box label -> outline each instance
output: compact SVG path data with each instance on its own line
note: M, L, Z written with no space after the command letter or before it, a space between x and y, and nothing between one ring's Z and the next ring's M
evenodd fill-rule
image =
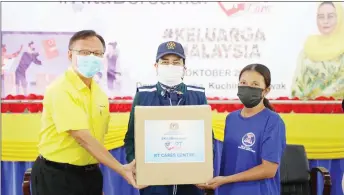
M145 163L186 163L205 162L205 143L204 120L145 120L145 130L144 134L145 138Z

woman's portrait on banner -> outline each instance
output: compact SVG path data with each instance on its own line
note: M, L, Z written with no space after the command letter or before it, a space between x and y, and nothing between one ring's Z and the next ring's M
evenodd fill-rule
M319 35L312 35L308 37L304 45L304 49L299 56L293 80L292 89L292 96L301 98L302 99L313 99L320 96L324 96L338 98L343 98L344 94L344 25L343 4L340 2L335 2L328 1L320 3L318 7L316 15L317 26L319 31Z

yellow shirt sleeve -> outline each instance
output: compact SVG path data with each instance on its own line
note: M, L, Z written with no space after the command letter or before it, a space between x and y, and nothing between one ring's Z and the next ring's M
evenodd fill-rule
M66 91L61 91L54 93L51 103L51 111L52 117L56 127L57 132L60 133L71 130L88 130L89 128L88 117L83 108L76 103L71 94Z

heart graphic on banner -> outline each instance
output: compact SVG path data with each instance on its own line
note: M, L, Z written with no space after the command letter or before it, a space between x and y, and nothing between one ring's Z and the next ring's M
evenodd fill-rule
M222 2L218 2L218 3L223 11L225 12L227 16L230 16L235 14L241 11L244 11L245 9L245 3Z
M165 145L166 148L169 149L170 143L171 142L166 142Z

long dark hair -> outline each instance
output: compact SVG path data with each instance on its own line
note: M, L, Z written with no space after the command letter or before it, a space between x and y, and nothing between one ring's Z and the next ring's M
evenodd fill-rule
M270 71L265 65L261 64L252 64L248 65L242 69L239 76L239 80L244 72L253 70L254 71L258 73L263 76L266 87L266 88L270 87L271 83L271 75ZM268 99L264 98L263 101L264 106L269 109L273 111L275 111L273 107L270 103Z

